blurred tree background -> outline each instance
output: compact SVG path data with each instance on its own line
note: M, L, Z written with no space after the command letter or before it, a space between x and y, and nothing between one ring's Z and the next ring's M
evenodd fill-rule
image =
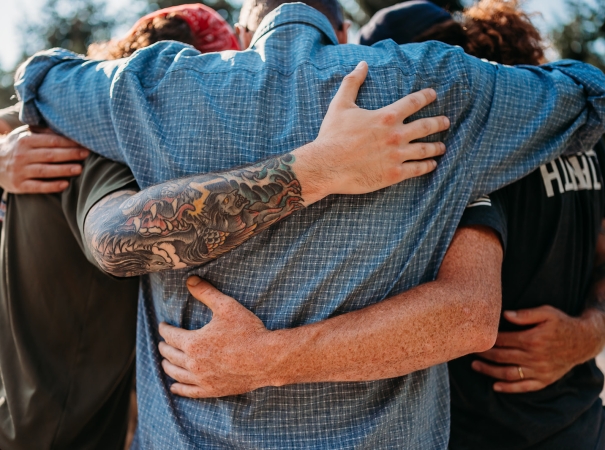
M605 0L594 0L593 4L578 0L567 0L567 7L570 13L570 19L553 30L551 39L556 49L562 58L579 60L587 62L605 71Z
M22 29L22 60L39 50L55 47L63 47L79 53L84 53L91 42L106 40L119 31L124 32L142 15L157 9L195 1L163 0L130 0L127 10L121 10L117 13L110 13L105 0L46 0L35 19L25 19ZM549 35L555 51L563 58L569 58L588 62L605 71L605 0L566 0L568 13L565 19L551 29ZM363 25L377 10L398 3L398 0L341 0L347 16L358 26ZM202 2L218 11L229 23L237 22L239 8L242 0L202 0ZM12 80L14 69L7 71L0 68L0 109L15 102ZM437 4L453 11L459 11L466 5L471 4L473 0L432 0Z

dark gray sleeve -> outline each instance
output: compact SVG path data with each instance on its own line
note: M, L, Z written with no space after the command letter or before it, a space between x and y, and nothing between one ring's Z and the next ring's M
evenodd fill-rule
M491 194L481 197L470 203L465 210L458 227L472 226L477 225L482 226L486 226L493 229L499 236L505 253L506 252L507 236L507 224L506 209L500 196Z
M87 259L98 268L98 263L91 254L85 241L84 224L87 214L96 203L105 197L117 191L123 190L140 191L132 173L128 167L92 153L84 162L82 174L72 180L67 190L62 193L62 207L66 218L74 235Z

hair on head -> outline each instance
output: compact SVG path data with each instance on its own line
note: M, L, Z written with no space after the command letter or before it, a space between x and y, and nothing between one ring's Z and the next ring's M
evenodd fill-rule
M165 17L158 17L140 24L136 30L130 35L125 38L118 40L113 40L106 42L91 44L88 49L88 57L95 59L105 59L110 60L123 58L131 56L135 51L149 46L159 41L170 40L178 41L192 45L194 41L193 35L189 26L184 20L173 15Z
M342 9L338 0L245 0L242 10L242 14L247 15L243 23L240 18L240 24L246 27L251 31L255 31L265 16L273 11L283 4L300 2L317 10L326 16L335 30L341 30L343 26L344 20Z
M540 65L544 59L544 52L539 31L533 25L528 14L522 11L517 0L482 0L464 12L463 17L468 41L466 51L471 55L504 64L511 65L525 64L530 65Z

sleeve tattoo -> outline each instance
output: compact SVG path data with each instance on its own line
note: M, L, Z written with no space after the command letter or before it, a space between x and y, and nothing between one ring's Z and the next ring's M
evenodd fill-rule
M301 187L291 166L294 161L294 155L286 154L247 167L218 174L207 174L178 179L154 186L137 193L130 191L121 191L106 197L95 205L86 218L85 229L86 239L94 257L105 271L117 276L134 276L146 273L187 267L207 262L237 247L250 238L303 207Z

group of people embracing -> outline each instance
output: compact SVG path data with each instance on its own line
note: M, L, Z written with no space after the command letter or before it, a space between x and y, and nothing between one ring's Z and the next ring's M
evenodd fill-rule
M87 57L56 48L36 54L19 69L14 83L20 103L0 113L0 185L2 189L0 257L0 449L122 449L125 443L134 378L139 420L131 449L544 449L605 449L603 377L594 360L605 345L605 199L604 192L605 74L576 60L546 63L540 35L515 1L483 0L455 16L426 0L407 1L380 11L359 31L359 44L348 44L349 25L337 0L244 0L235 31L212 9L196 3L160 10L140 19L124 38L91 45Z

